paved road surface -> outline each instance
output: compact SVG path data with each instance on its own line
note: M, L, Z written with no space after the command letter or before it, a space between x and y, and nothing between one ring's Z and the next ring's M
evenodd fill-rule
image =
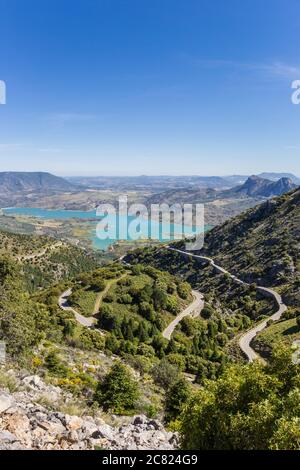
M204 306L203 295L197 291L193 290L192 294L194 298L193 302L176 317L167 327L162 333L163 337L169 340L170 340L171 337L176 327L181 320L186 316L190 315L194 317L198 316L200 314L203 307Z
M251 348L250 344L251 342L259 332L266 328L269 320L275 321L280 319L282 315L287 309L286 305L283 303L280 295L271 289L261 287L257 288L261 291L264 291L274 298L278 306L278 310L272 315L244 334L240 339L239 343L240 347L245 354L248 358L249 362L259 358L256 352Z
M73 290L69 289L64 292L63 292L59 298L58 303L61 309L66 311L70 311L75 314L74 315L76 320L82 325L86 327L91 327L96 323L96 319L92 317L87 318L79 313L68 304L68 298L71 294Z
M258 359L259 357L255 351L251 348L250 344L257 334L259 332L266 328L269 320L275 321L280 319L283 313L286 311L287 307L283 302L281 296L275 291L269 288L257 286L257 290L261 291L261 294L271 298L275 301L278 307L277 311L272 315L242 335L239 341L239 345L241 349L248 359L249 362L253 362L254 359ZM226 274L230 276L234 281L240 284L249 285L238 278L234 275L229 272L225 269L215 263L213 259L205 256L198 255L181 250L170 247L166 247L169 249L183 254L186 256L188 256L202 260L207 261L214 267L217 272Z

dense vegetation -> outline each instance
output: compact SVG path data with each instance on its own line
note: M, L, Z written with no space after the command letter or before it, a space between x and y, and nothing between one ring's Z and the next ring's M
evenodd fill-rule
M221 372L225 362L229 359L228 355L236 354L233 341L235 336L241 331L246 329L251 325L252 321L256 321L271 313L273 308L272 302L261 297L257 291L254 285L248 286L235 283L229 276L222 274L216 274L211 267L205 262L200 263L192 258L187 259L177 252L166 249L147 248L142 250L136 250L128 255L127 259L132 263L141 263L178 273L200 292L204 292L205 306L201 314L201 318L196 319L186 318L180 323L169 346L175 354L179 352L184 356L184 370L197 375L197 380L200 384L205 377L214 378Z
M1 257L0 262L0 294L1 298L0 309L0 339L6 341L8 356L20 363L26 363L33 356L34 350L43 340L47 340L60 343L74 344L84 349L103 349L103 343L97 332L85 329L78 325L71 313L63 311L58 307L57 300L60 290L56 288L30 296L26 289L26 281L18 263L7 257Z
M182 445L183 449L252 450L268 449L299 450L300 446L300 393L299 389L300 379L300 366L292 363L290 349L283 349L276 352L268 366L264 366L258 363L247 365L233 365L227 368L220 378L216 381L209 381L205 383L205 387L194 394L184 407L181 415L179 427L182 435Z
M6 255L8 253L13 259L17 261L22 268L24 275L24 281L26 285L26 289L30 292L53 285L54 283L63 279L71 278L84 271L88 271L96 268L101 263L101 256L96 253L91 253L63 242L58 241L50 237L15 234L8 232L0 231L0 254Z
M92 272L78 276L73 284L71 296L69 300L72 306L86 316L91 316L93 312L98 320L97 327L106 332L105 337L105 348L107 352L123 355L135 362L141 361L141 368L145 362L151 364L156 357L161 358L167 354L174 352L168 341L163 338L162 332L172 320L192 299L190 285L176 277L151 267L137 266L126 268L118 264L111 264L106 267L101 268Z

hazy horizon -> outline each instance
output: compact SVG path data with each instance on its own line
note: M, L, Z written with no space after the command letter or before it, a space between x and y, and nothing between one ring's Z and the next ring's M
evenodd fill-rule
M86 174L82 173L75 174L65 173L60 173L48 170L43 170L37 169L29 171L27 170L1 170L0 168L0 173L47 173L65 178L77 178L81 177L86 178L97 178L101 177L106 178L120 178L125 177L123 178L150 177L180 177L184 178L195 177L219 177L223 178L230 177L248 177L254 175L258 176L264 173L277 174L290 174L294 176L298 177L298 174L294 172L286 170L284 171L261 171L245 173L238 173L240 172L233 173L217 174L219 173L209 174L205 173L181 174L171 173L145 174L117 174L109 173L111 174L97 173L93 174L89 173Z

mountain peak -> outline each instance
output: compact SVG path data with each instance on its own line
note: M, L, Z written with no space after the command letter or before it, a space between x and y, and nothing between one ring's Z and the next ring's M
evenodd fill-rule
M245 182L244 184L240 186L235 189L235 193L246 196L255 197L267 197L278 196L295 188L296 186L291 179L287 177L283 177L276 181L271 181L256 175L251 175Z
M76 186L62 178L46 172L0 172L0 194L6 194L19 192L23 191L28 192L35 192L39 191L48 192L64 192L76 190Z

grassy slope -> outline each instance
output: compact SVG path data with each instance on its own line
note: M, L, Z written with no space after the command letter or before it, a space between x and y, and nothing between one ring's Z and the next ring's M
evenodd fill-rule
M78 248L63 242L60 245L56 240L49 237L14 234L8 232L0 231L0 255L9 255L21 265L27 284L27 288L31 291L35 290L41 287L48 287L56 282L64 279L73 277L83 271L88 271L96 268L100 263L100 255Z
M255 339L253 343L254 348L264 356L269 357L273 349L278 349L279 346L283 344L287 346L292 346L294 341L300 340L300 331L297 325L296 318L286 320L282 320L270 325L267 329L259 333Z

